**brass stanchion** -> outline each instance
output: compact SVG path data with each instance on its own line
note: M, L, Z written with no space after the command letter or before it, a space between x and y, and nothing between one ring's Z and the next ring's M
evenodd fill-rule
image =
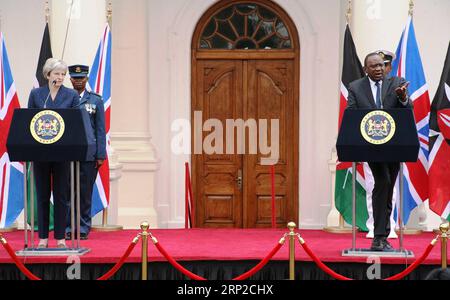
M7 244L7 241L6 240L0 232L0 242L3 244Z
M447 267L447 240L448 238L447 233L449 229L449 223L442 223L439 228L441 233L441 265L442 269L446 269Z
M141 235L142 237L142 250L141 254L142 260L142 274L141 279L143 280L147 280L148 278L147 274L148 258L148 238L149 234L147 231L149 228L149 223L147 222L142 222L140 227L142 231Z
M289 280L295 280L295 237L296 235L294 231L297 225L293 222L291 222L287 225L290 232L289 233Z

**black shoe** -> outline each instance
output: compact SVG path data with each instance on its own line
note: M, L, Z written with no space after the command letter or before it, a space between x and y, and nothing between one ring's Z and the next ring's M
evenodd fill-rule
M88 238L88 234L86 233L80 233L80 240L87 240ZM65 240L71 240L72 236L71 238L71 232L69 232L65 234ZM76 240L76 235L75 238Z
M383 237L374 237L374 238L372 242L370 250L375 251L383 251L385 246L384 239Z
M388 241L387 238L384 238L383 243L384 244L383 251L393 251L394 249Z

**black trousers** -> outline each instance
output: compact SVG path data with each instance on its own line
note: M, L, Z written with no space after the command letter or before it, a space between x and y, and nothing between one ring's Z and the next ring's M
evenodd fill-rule
M399 162L391 163L387 163L371 162L369 165L373 174L374 180L374 186L372 194L372 202L374 222L374 237L388 237L390 230L390 217L392 210L392 201L393 191L400 167Z
M88 161L84 162L80 162L80 233L89 234L91 227L91 209L93 188L94 186L98 171L95 161ZM67 219L66 232L71 232L71 208L69 204L67 215ZM75 226L74 230L76 233L76 204L75 207Z
M51 191L53 191L54 209L54 239L63 239L64 237L66 224L66 216L70 201L70 163L66 162L34 162L33 167L35 179L37 199L38 223L38 228L39 238L44 239L48 238L49 232L49 216Z

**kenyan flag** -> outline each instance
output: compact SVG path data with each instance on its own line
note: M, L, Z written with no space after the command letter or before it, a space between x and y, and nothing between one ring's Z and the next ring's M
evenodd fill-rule
M349 83L364 76L363 68L357 55L356 50L349 27L347 24L344 39L344 55L342 76L341 83L341 90L339 116L339 128L341 124L344 112L347 106L348 90ZM354 175L352 172L351 163L345 163L337 162L336 172L335 193L335 203L336 207L347 223L352 224L352 179ZM356 188L356 206L357 210L356 217L356 225L361 230L367 231L366 222L368 218L368 214L366 202L366 195L364 175L364 171L363 166L359 164L357 167Z
M47 79L43 77L42 70L44 65L47 59L53 57L51 47L49 30L48 23L46 23L43 36L37 67L35 75L35 81L33 87L36 88L46 85L48 83ZM28 181L27 191L28 189L27 200L28 209L27 222L29 224L31 224L30 197L31 190L34 194L34 214L35 230L39 229L38 228L37 218L37 199L35 187L30 185L30 182ZM49 230L52 231L54 227L53 212L54 211L53 204L53 197L51 197L50 209ZM29 168L27 163L27 173Z
M446 219L450 221L450 43L449 45L446 58L441 78L439 87L434 98L431 106L430 125L430 145L429 168L429 188L430 193L429 202L431 210L438 214L442 219Z

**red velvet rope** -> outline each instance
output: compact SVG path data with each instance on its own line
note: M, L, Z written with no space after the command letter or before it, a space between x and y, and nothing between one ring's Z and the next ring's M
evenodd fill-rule
M2 244L5 249L8 253L16 265L20 270L28 279L33 280L41 280L41 279L30 272L20 260L19 260L14 251L10 246L8 243L1 242L3 243Z
M97 279L98 280L100 281L107 280L115 274L122 266L127 258L128 258L132 251L135 247L137 243L137 240L135 243L133 240L129 246L124 254L118 262L114 265L112 269L111 269L105 274Z
M173 259L161 245L158 241L155 245L160 252L169 262L171 264L179 271L191 279L196 280L207 280L207 279L197 275L193 273L186 269ZM257 265L252 269L241 275L231 280L244 280L248 278L253 275L266 265L275 254L279 251L283 244L279 243L269 254L266 258L265 258Z
M271 259L280 249L283 245L284 244L278 243L276 247L258 264L253 268L245 273L231 280L243 280L247 279L256 273L266 265Z
M160 252L169 262L171 264L178 270L185 275L191 279L196 280L208 280L204 278L193 273L186 269L173 259L160 244L158 241L155 245L156 247Z
M423 255L419 258L412 264L406 269L400 273L391 277L390 277L383 280L389 281L402 279L408 275L418 267L428 256L432 250L434 246L431 242L426 249Z
M413 271L427 258L434 246L434 244L430 243L421 257L417 259L417 260L406 269L400 273L391 277L383 279L387 281L399 280L405 277ZM335 272L328 267L320 261L317 257L310 249L306 243L300 243L305 251L322 270L334 278L338 280L354 280L343 276Z
M320 268L329 275L338 280L353 280L337 273L332 270L324 264L318 258L309 248L306 243L302 244L301 244L306 253L307 253L319 267Z

